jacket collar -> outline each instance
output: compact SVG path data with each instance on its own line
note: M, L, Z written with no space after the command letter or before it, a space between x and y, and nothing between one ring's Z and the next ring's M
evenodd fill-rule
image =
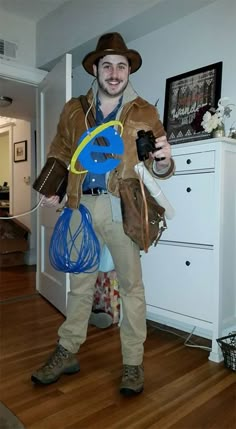
M137 92L134 90L130 82L129 82L123 94L122 104L120 107L119 111L117 113L116 119L119 120L122 115L122 120L123 122L124 118L131 107L133 105L135 105L140 108L147 106L148 102L142 98L138 96ZM92 84L92 85L87 94L88 101L91 106L95 116L96 97L98 89L97 80L95 79Z
M123 94L123 97L122 104L121 108L126 104L137 99L138 98L141 100L138 96L137 92L134 90L132 84L129 82ZM95 105L96 101L96 97L98 89L98 87L97 80L94 80L91 87L88 92L87 95L87 96L89 103Z

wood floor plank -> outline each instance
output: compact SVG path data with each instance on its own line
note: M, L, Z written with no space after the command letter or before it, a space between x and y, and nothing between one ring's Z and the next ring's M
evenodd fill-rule
M3 268L0 268L0 302L12 299L16 299L17 297L28 296L36 293L35 286L35 279L36 273L35 275L36 266L27 266L25 265L23 266Z
M122 367L119 331L119 327L115 325L105 330L89 327L87 341L82 345L78 355L81 367L80 373L70 376L64 376L56 383L46 387L32 385L30 378L31 373L42 364L54 348L57 340L57 330L65 317L35 291L35 283L34 270L15 269L11 271L1 272L0 277L1 281L0 285L2 301L0 305L0 398L20 419L24 424L26 429L236 429L236 373L224 367L223 363L218 364L208 361L208 350L187 348L183 343L187 334L174 331L170 332L159 330L154 324L148 324L148 335L145 347L145 388L143 394L133 398L123 398L119 393L119 386ZM206 340L194 337L195 341L207 345ZM25 290L33 292L25 295ZM17 288L13 285L17 282Z
M212 397L204 403L198 408L198 418L196 421L196 409L189 413L175 424L170 426L173 429L177 429L189 427L193 429L197 429L200 427L205 428L203 427L211 422L212 429L217 429L221 427L229 429L233 429L235 427L236 417L236 408L231 406L236 402L236 390L235 385L236 384L232 383L222 391ZM223 411L220 415L219 412L214 420L214 415L215 409L219 408Z

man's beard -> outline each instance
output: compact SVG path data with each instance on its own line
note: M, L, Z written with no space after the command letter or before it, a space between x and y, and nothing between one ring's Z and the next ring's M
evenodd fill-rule
M99 89L105 94L110 96L111 97L116 97L122 95L122 94L126 88L128 84L128 78L122 85L117 92L113 92L110 88L105 86L106 84L109 80L114 81L118 81L116 82L121 83L121 81L117 79L112 79L106 80L106 82L105 83L101 82L99 75L98 73L97 80Z

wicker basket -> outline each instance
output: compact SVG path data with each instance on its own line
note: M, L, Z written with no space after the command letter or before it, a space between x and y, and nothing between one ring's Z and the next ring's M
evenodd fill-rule
M227 336L217 339L217 341L221 348L223 354L224 360L224 365L228 368L234 371L236 371L236 333L234 334L230 334Z

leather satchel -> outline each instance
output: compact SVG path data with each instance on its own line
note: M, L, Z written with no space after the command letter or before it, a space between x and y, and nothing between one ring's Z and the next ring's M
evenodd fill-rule
M153 244L156 245L166 227L165 213L165 209L157 203L155 199L150 194L141 179L131 178L119 180L119 186L123 224L124 232L139 246L140 250L147 252L149 247Z
M65 164L61 161L53 157L49 157L46 162L39 175L33 184L33 188L38 192L42 194L47 197L50 197L54 195L59 195L59 202L61 202L64 197L66 193L67 184L68 180L68 170Z

